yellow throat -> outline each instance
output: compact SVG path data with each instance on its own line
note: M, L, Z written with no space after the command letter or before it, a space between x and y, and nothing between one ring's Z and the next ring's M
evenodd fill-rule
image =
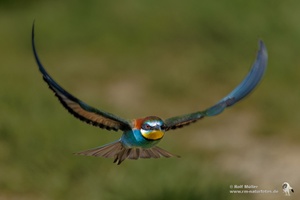
M153 130L149 131L141 130L141 134L142 134L144 138L151 140L157 140L161 139L164 135L164 132L160 130Z

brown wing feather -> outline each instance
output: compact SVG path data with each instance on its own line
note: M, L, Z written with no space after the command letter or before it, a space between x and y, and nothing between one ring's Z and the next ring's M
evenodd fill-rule
M123 130L123 131L131 129L131 128L128 122L120 118L109 113L100 112L100 111L95 109L91 107L79 100L74 101L69 98L65 95L61 93L54 88L52 88L49 84L49 88L54 91L55 94L58 98L64 107L73 115L77 118L85 122L94 126L98 126L98 127L107 129L108 130Z

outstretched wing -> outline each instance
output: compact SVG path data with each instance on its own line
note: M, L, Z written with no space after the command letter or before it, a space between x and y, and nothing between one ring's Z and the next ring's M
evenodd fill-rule
M267 54L267 50L263 42L259 40L259 48L256 59L252 67L247 75L241 83L230 93L213 106L203 111L193 113L175 117L171 118L165 120L166 130L175 129L187 125L200 119L207 116L214 116L220 114L225 108L233 105L237 102L242 99L250 93L257 85L261 80L265 72L267 65L268 56Z
M73 115L77 118L89 124L110 130L130 130L131 126L129 122L112 114L105 112L101 111L90 106L78 99L65 90L56 82L52 78L47 72L44 68L37 54L35 46L34 33L34 25L33 23L32 32L32 46L34 55L40 71L42 73L44 81L48 84L49 87L55 94L64 107Z

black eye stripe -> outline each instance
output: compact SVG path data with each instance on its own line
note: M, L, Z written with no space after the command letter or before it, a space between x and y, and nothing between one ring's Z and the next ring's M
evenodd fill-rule
M160 129L161 130L165 130L166 128L165 124L163 122L155 121L146 121L142 124L141 129L142 129L146 131L156 130Z

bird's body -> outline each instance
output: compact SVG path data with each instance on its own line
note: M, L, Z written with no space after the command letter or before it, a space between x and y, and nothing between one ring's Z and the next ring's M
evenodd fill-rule
M111 157L119 164L127 158L132 159L144 158L179 157L156 146L163 137L164 135L164 130L161 130L165 123L160 118L153 116L132 120L132 129L130 130L124 131L120 139L112 143L99 147L85 151L77 153L81 155L96 156L100 156L109 158Z
M213 106L205 110L170 118L163 120L161 118L154 116L130 120L126 120L115 115L92 107L72 95L61 87L46 71L40 61L36 51L34 39L34 27L33 25L32 34L32 44L34 55L40 71L42 73L44 81L48 84L49 88L55 93L55 95L66 109L77 118L87 123L104 129L117 131L119 130L124 131L120 139L112 143L100 147L77 153L81 155L98 156L110 158L114 158L116 163L119 164L126 159L151 158L170 157L179 157L156 146L167 131L182 127L208 116L214 116L219 114L227 107L231 106L246 96L255 88L262 78L267 66L267 51L262 41L260 41L260 48L258 52L257 57L250 71L243 81L229 94Z

